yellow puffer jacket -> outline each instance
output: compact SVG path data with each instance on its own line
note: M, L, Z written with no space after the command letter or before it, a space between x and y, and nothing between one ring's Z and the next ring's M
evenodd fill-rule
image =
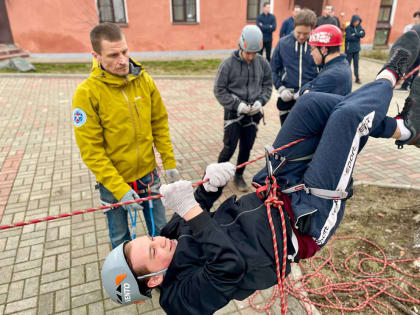
M89 77L77 87L73 100L73 119L76 141L80 150L83 161L96 177L97 181L101 183L119 200L129 191L130 187L127 183L143 177L152 171L156 166L153 144L160 154L165 169L171 169L176 167L172 144L170 140L167 113L159 92L153 80L143 69L140 63L130 59L130 73L125 77L118 77L103 70L95 60Z

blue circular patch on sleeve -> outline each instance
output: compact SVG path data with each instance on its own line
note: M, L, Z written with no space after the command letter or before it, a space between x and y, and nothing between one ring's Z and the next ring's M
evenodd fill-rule
M80 127L85 124L86 120L87 120L87 116L85 112L81 109L79 108L75 108L73 112L73 122L75 127Z

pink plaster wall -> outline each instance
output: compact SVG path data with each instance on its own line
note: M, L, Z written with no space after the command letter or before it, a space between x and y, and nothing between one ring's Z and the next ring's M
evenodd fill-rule
M404 28L407 24L411 24L413 19L412 17L415 12L420 10L420 1L403 1L399 0L396 9L395 16L388 42L393 43L403 32Z
M360 16L362 20L362 26L366 32L366 36L361 40L362 45L363 44L373 43L375 33L377 17L379 12L380 0L354 0L350 1L346 0L334 0L328 2L333 5L336 13L336 16L340 18L340 22L343 23L349 24L353 15L356 14ZM340 13L344 13L344 17L340 17Z
M246 19L246 0L200 0L200 23L185 25L171 23L170 12L170 0L157 0L151 1L127 0L128 26L122 28L127 38L130 50L135 52L150 51L205 50L230 49L237 47L237 41L242 27L247 24ZM35 1L21 0L6 1L11 28L16 44L32 53L85 53L90 52L89 30L97 23L97 13L94 0L39 0ZM358 13L361 17L367 34L361 43L373 43L380 0L332 0L327 1L334 6L337 15L342 22L350 21L352 14ZM390 43L401 33L403 28L411 20L412 12L416 11L414 0L399 0L392 31L390 37ZM278 26L273 35L274 40L273 47L277 43L282 22L291 15L293 1L272 0ZM338 14L344 12L344 18Z
M89 31L97 22L95 5L94 1L76 0L71 1L41 0L36 1L18 0L6 1L10 24L15 42L20 47L33 53L89 52Z

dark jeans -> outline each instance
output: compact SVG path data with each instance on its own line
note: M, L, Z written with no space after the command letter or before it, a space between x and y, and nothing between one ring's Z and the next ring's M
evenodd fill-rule
M250 152L255 142L257 131L257 126L253 124L246 126L242 126L238 123L233 123L224 129L224 138L223 140L224 146L220 154L218 159L218 163L225 162L229 161L233 155L239 142L239 152L237 162L237 166L249 160ZM245 169L245 167L236 170L236 175L242 176Z
M346 53L347 55L347 60L350 66L351 66L351 63L353 59L354 61L354 66L353 64L354 70L354 74L357 81L359 78L359 52L356 52L352 53Z
M269 63L271 59L271 57L272 41L266 41L268 42L263 42L263 47L259 53L261 55L263 55L264 48L266 52L266 58Z

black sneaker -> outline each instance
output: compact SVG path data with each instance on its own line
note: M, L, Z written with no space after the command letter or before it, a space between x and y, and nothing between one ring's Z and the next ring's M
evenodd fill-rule
M414 145L420 148L420 77L416 77L412 83L412 87L408 96L405 101L404 107L401 113L396 117L404 120L404 124L411 132L411 137L407 140L403 141L399 140L396 140L396 144L401 149L405 144L410 145Z
M248 187L244 180L242 175L235 175L233 182L237 189L241 192L246 192L248 191Z
M410 30L399 37L393 45L390 51L390 56L387 62L384 66L379 72L379 74L382 70L387 69L393 72L397 75L397 80L404 76L408 68L414 63L417 58L419 52L420 46L420 40L419 36L416 31Z
M417 24L413 26L411 30L416 31L419 37L420 37L420 24Z
M361 84L361 82L359 78L358 77L355 81L356 84Z

